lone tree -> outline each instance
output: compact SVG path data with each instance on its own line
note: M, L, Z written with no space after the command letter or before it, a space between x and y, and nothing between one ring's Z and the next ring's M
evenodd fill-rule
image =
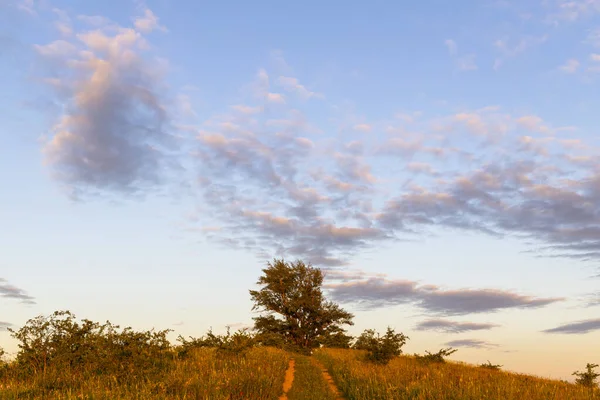
M577 371L571 374L577 376L576 381L577 384L581 385L586 387L593 388L597 385L596 380L600 375L593 370L598 367L598 364L587 363L586 367L586 371L584 372Z
M250 294L254 303L253 310L263 311L263 315L254 318L255 328L259 334L268 337L280 337L284 343L305 351L318 346L324 339L344 332L340 325L352 325L353 314L347 312L335 303L326 300L321 289L323 282L323 274L321 270L299 260L291 263L286 262L282 259L276 259L263 270L263 275L258 279L257 284L263 287L259 290L250 290Z

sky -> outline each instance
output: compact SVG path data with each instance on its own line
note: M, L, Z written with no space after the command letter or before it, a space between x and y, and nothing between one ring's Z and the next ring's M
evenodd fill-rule
M410 354L452 346L460 350L449 358L476 364L490 361L512 371L572 380L571 373L600 360L600 177L597 111L600 107L600 0L484 0L403 2L385 1L136 1L0 0L0 244L0 345L13 354L18 348L6 328L18 328L32 317L69 309L79 317L143 329L174 329L173 335L200 336L209 328L252 326L250 293L269 259L300 259L324 270L326 295L356 315L350 334L390 326L410 337L403 351Z

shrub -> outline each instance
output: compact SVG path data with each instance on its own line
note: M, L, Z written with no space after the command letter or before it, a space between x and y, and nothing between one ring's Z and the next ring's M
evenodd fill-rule
M498 365L492 364L488 359L487 363L483 363L479 365L479 367L494 370L499 370L502 366L503 365Z
M409 338L402 333L395 333L394 329L388 327L385 335L381 336L373 330L365 330L359 337L353 347L356 349L368 351L367 358L370 361L379 364L387 364L395 357L399 356L402 352L401 348Z
M353 339L352 335L348 335L343 331L337 331L337 332L322 336L319 341L322 346L330 348L342 348L346 349L350 348L351 343Z
M597 386L596 382L596 378L600 376L600 375L593 370L599 365L595 364L588 363L586 366L586 371L584 372L577 371L571 374L577 376L576 381L577 384L581 385L586 387L593 388Z
M453 349L451 348L441 349L436 353L433 354L426 350L426 354L424 355L415 354L415 358L419 361L425 363L446 363L444 358L458 351L458 349Z
M114 376L118 379L128 379L136 375L145 376L159 371L169 359L171 346L166 336L171 330L156 331L136 331L129 327L122 330L109 322L102 324L85 319L78 321L74 315L68 311L57 311L47 317L41 316L31 319L19 330L8 329L13 337L19 341L19 350L16 357L15 366L21 373L45 376L49 371L65 371L71 373L64 376L71 376L75 379L77 375L88 374L105 374Z
M189 341L180 335L177 339L181 344L177 350L180 357L184 357L188 355L190 350L194 348L209 347L216 348L218 352L228 354L243 355L249 349L255 346L257 342L254 335L250 333L246 328L239 330L232 334L228 325L226 335L216 335L212 332L212 328L208 331L206 335L199 338L189 337Z

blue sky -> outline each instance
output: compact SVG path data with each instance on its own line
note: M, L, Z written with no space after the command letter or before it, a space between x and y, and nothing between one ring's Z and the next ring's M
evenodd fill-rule
M249 292L269 258L300 258L326 270L328 295L356 314L351 333L390 325L411 336L405 350L412 353L451 345L460 349L452 358L475 363L489 360L516 371L563 379L600 356L595 340L599 332L600 176L596 109L600 108L600 1L588 0L422 2L410 6L396 2L224 2L5 0L0 2L0 75L4 77L0 100L0 179L3 183L0 210L2 254L0 258L0 328L21 326L28 318L66 308L81 316L141 328L174 328L176 333L199 336L211 326L217 330L251 325ZM0 330L0 345L14 352L17 348L7 332Z

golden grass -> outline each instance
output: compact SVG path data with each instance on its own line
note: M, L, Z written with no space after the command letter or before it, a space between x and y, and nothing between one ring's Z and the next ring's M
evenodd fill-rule
M409 356L402 356L393 360L386 366L377 365L363 361L364 352L354 350L320 349L314 354L328 369L338 387L346 398L356 400L371 400L386 399L403 400L407 399L416 400L585 400L600 399L600 389L593 390L567 383L524 375L492 370L450 362L442 364L432 364L426 365Z
M281 392L284 376L290 356L285 351L269 348L256 348L249 350L245 357L217 354L215 349L202 348L193 351L188 358L181 360L174 359L170 365L158 375L126 382L118 382L111 376L99 376L82 379L65 375L59 371L50 372L44 377L34 377L19 379L8 374L0 379L0 399L107 399L205 399L209 400L234 399L277 399Z

